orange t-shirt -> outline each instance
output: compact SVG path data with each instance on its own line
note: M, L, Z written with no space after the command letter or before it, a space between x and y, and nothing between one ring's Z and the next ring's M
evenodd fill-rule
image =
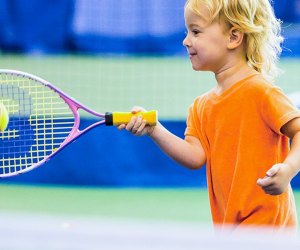
M185 135L197 137L201 142L206 154L207 159L206 166L209 195L213 221L215 225L232 225L239 226L248 225L259 226L277 226L283 228L297 228L297 221L295 203L291 187L281 195L273 196L264 193L262 189L256 183L258 178L263 178L268 170L275 164L283 162L289 152L289 139L282 134L280 130L282 126L292 119L300 116L300 112L288 99L279 88L269 83L260 75L253 75L236 83L222 94L218 95L211 91L196 99L189 110Z

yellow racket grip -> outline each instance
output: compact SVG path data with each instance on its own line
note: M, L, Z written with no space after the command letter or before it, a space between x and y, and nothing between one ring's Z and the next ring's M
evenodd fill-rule
M157 111L155 110L151 110L149 111L144 111L133 114L130 112L106 112L105 115L105 124L108 126L117 126L121 124L126 124L130 121L133 116L139 116L141 115L144 120L146 120L148 125L152 126L156 125L157 121Z

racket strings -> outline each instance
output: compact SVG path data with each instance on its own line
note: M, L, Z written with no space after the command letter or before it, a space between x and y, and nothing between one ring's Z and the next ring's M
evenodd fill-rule
M32 79L18 75L0 74L0 96L1 100L6 107L10 115L10 122L7 130L0 134L0 175L7 174L31 167L35 164L42 161L48 156L57 150L65 140L73 129L75 121L72 111L62 98L54 91L50 88Z

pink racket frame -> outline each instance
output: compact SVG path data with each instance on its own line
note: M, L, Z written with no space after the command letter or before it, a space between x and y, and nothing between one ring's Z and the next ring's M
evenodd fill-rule
M17 175L25 173L34 169L42 165L52 158L55 155L76 139L90 130L100 125L105 125L105 114L96 112L93 110L86 107L74 99L63 92L47 81L41 78L25 72L15 70L5 69L0 69L0 74L8 74L24 77L38 82L46 86L51 89L59 95L66 103L70 108L74 116L74 125L69 135L63 142L57 150L53 152L42 160L34 164L29 167L16 172L2 174L1 177L8 177ZM79 130L80 123L79 108L101 119L100 121L96 122L82 130Z

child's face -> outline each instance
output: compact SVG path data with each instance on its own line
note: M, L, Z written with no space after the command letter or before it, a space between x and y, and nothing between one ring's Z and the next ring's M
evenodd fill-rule
M228 53L227 44L229 38L227 37L225 29L225 25L221 25L219 21L215 21L210 24L208 19L209 17L207 9L203 8L201 11L201 17L197 15L188 8L185 8L185 22L187 30L187 34L182 44L187 48L193 68L194 70L209 71L216 73L224 67Z

